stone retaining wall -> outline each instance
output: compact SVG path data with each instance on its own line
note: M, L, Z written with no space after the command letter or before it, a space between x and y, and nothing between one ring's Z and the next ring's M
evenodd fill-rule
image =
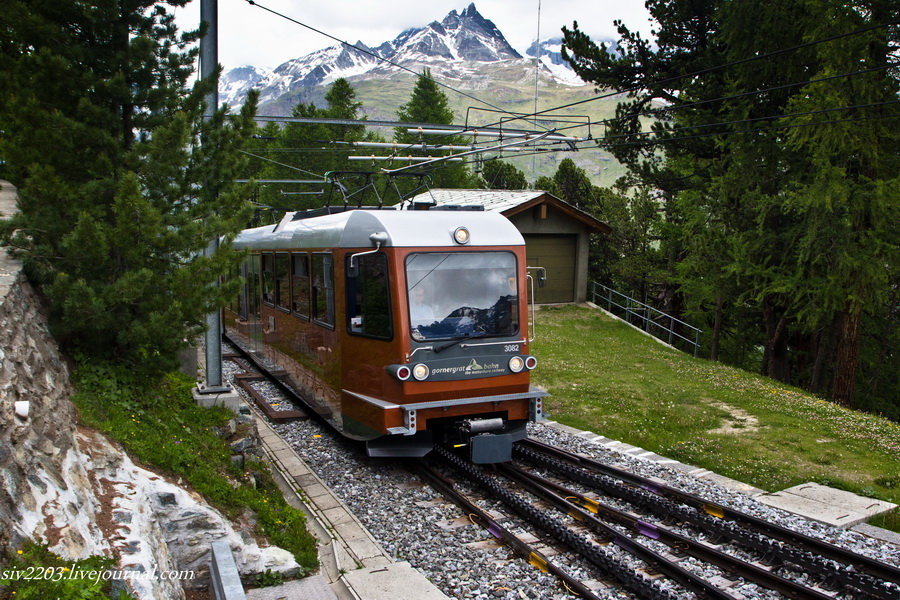
M47 320L39 298L23 275L21 264L0 248L0 553L15 548L28 539L48 544L56 554L70 560L101 554L117 558L119 570L140 573L191 571L196 577L186 587L203 587L208 580L209 551L212 541L228 542L242 575L270 570L289 573L299 568L290 553L275 547L260 548L247 531L236 531L232 524L200 497L133 463L122 449L97 432L77 426L68 370L48 329ZM136 595L143 599L176 600L185 598L179 581L149 576L128 579ZM15 211L15 187L0 180L0 219Z

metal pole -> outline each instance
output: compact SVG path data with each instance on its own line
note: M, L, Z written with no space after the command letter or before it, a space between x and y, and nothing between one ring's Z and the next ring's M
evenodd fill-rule
M205 336L205 382L201 389L202 393L218 393L231 389L223 386L221 344L221 316L219 310L207 315L207 330ZM201 21L208 24L206 35L200 40L200 79L209 79L213 77L218 64L217 50L218 46L217 36L218 20L217 16L218 0L201 0ZM206 97L205 119L209 119L218 106L218 95L217 86L214 86ZM213 256L218 248L218 238L210 242L205 252L206 256ZM218 282L214 282L213 286L218 288Z

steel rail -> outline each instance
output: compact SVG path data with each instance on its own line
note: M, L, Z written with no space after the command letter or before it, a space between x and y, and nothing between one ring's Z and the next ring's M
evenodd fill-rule
M267 366L251 351L242 346L238 341L228 334L228 329L222 331L222 338L230 344L240 356L246 360L261 374L271 383L277 387L295 406L302 410L309 416L313 416L322 422L327 424L327 422L322 414L314 407L297 391L290 386ZM333 427L328 426L329 430L334 431Z
M441 446L436 446L435 453L469 478L528 522L540 528L596 567L606 576L614 578L626 589L644 600L676 600L680 598L674 592L663 588L640 573L616 556L611 554L588 538L571 530L558 520L536 508L531 504L502 486L493 478L486 475L484 471Z
M573 506L579 507L579 518L604 535L609 530L614 532L612 542L619 545L619 537L628 540L623 547L628 551L635 542L599 520L594 514L600 514L632 530L639 535L661 542L674 549L792 598L816 600L832 600L832 596L784 578L766 569L739 559L705 544L674 532L662 526L643 521L632 515L596 501L561 485L512 465L500 465L500 471L514 478L536 494L564 511ZM652 551L653 557L641 557L663 573L705 598L734 598L730 594Z
M762 553L766 562L786 561L826 576L828 586L843 585L852 587L884 600L896 600L898 591L887 582L896 583L897 568L752 516L639 476L531 439L520 441L514 448L514 453L555 470L568 469L567 476L643 507L663 518L676 518L716 532L720 536Z
M547 557L504 527L462 493L457 490L454 485L420 460L412 464L411 470L441 494L461 508L475 524L479 525L494 537L502 542L532 565L542 571L551 573L559 579L568 590L587 600L601 600L598 596L589 588L564 569L550 562Z

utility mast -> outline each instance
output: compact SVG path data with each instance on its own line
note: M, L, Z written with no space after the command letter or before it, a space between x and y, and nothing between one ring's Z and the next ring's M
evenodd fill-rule
M207 330L205 336L205 380L198 385L195 395L199 404L208 405L221 404L236 410L240 403L240 398L229 385L224 384L222 375L221 318L220 312L216 311L207 316ZM218 0L201 0L200 21L207 23L207 31L200 43L200 79L213 79L218 63ZM209 119L218 106L218 92L215 84L206 98L206 112L205 119ZM212 239L206 250L206 255L211 256L218 250L218 239Z

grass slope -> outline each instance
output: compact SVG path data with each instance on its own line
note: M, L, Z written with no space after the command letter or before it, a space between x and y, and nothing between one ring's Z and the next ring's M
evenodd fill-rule
M537 337L532 349L542 362L534 373L536 381L553 395L544 403L552 419L568 425L593 431L774 492L810 480L900 504L900 426L883 418L846 409L798 389L755 374L672 350L594 309L568 306L544 308L537 313ZM896 529L900 520L894 515L878 524Z

